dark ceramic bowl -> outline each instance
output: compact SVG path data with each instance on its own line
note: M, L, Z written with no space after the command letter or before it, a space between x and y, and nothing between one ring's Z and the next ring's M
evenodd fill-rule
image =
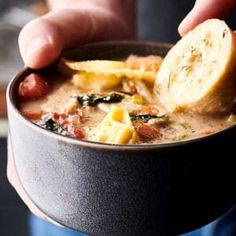
M65 226L94 235L173 235L189 231L208 223L222 214L234 204L236 199L235 186L236 173L234 162L234 158L236 135L236 127L234 126L210 136L188 141L157 145L113 145L81 141L58 135L40 128L23 117L19 112L17 104L17 87L27 74L33 73L31 69L25 69L10 81L7 93L7 100L10 131L15 162L20 179L27 194L36 205L53 220ZM168 44L134 42L112 42L86 45L66 53L68 57L79 60L94 59L115 59L124 58L131 54L144 55L155 54L164 56L170 48ZM53 67L48 67L45 71L53 72Z

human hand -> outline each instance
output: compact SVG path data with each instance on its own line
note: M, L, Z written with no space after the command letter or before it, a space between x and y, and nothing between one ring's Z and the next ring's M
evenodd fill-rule
M226 16L229 12L236 4L236 0L196 0L195 4L193 8L190 12L184 19L181 23L178 30L179 30L180 35L182 36L199 24L206 20L210 18L222 18Z
M59 56L63 49L73 47L79 44L87 42L107 40L132 39L135 37L135 0L111 0L72 0L62 1L50 0L49 5L51 9L51 12L27 24L22 30L19 36L19 46L22 57L27 66L33 68L41 68L46 66L55 61Z
M45 15L27 24L22 30L19 36L19 45L21 54L26 66L33 68L41 68L47 66L58 58L63 49L72 47L82 43L95 41L125 39L131 39L135 38L135 0L85 0L49 0L49 5L52 11ZM34 205L25 192L21 184L14 164L11 146L9 140L8 145L8 162L7 173L9 181L22 199L33 213L42 219L52 221Z

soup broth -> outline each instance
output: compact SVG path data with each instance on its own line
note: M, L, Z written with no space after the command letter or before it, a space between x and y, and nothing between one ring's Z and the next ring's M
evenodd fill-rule
M78 139L115 144L154 144L174 142L197 138L217 132L235 123L235 118L233 112L219 115L201 115L190 112L180 113L170 113L158 100L155 90L155 76L160 66L162 59L157 56L142 57L132 56L125 60L112 65L105 61L103 65L99 64L98 70L96 72L96 63L102 62L95 62L90 65L79 64L79 69L72 68L70 72L71 66L65 69L68 64L59 65L57 72L52 76L45 77L39 74L31 74L19 85L19 95L21 99L20 105L20 110L25 117L41 127L53 132ZM29 96L30 87L27 83L38 92L31 96ZM107 75L103 72L107 70ZM34 85L31 80L35 80Z

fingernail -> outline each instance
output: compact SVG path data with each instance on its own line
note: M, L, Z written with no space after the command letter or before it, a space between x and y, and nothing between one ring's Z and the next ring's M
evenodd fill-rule
M44 35L43 36L39 36L35 38L30 41L27 47L26 54L26 60L29 61L32 57L33 56L39 52L43 48L51 44L51 42L50 37L48 37Z

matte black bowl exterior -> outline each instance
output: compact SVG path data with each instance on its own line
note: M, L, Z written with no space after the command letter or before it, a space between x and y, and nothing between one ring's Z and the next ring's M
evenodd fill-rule
M214 135L199 139L171 144L157 145L119 146L80 141L55 134L40 128L22 117L17 109L16 91L19 83L31 70L25 69L10 82L7 93L7 100L10 130L16 167L23 186L29 196L38 207L50 217L65 226L94 235L164 235L182 233L196 228L213 220L231 207L235 200L235 184L236 174L234 162L235 156L236 131L234 126ZM67 55L79 59L97 59L124 58L130 54L146 55L157 54L164 56L170 46L165 44L133 42L110 42L93 44L73 50Z

